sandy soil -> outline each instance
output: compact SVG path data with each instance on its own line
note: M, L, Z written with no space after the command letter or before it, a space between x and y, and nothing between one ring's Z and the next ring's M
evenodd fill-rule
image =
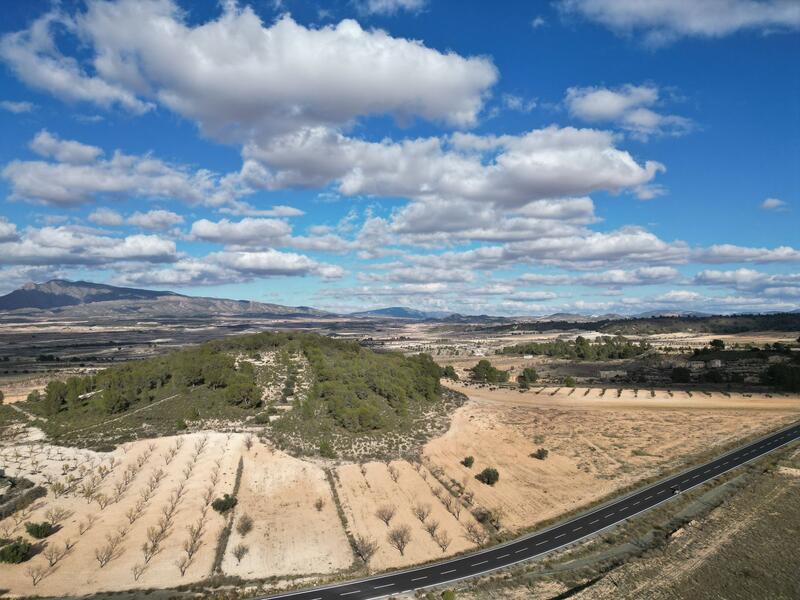
M337 513L331 489L321 467L289 456L257 442L245 456L245 465L238 497L239 501L236 511L236 523L245 513L254 520L254 529L242 538L235 527L228 544L228 552L223 562L224 573L248 578L317 573L330 573L348 568L352 561L349 544ZM238 564L231 551L239 544L247 546L249 551ZM323 503L318 511L315 505L320 498Z
M36 508L27 519L35 522L45 520L47 511L54 508L64 509L69 516L64 519L59 530L45 540L44 546L63 549L66 540L71 540L75 545L51 568L43 553L20 565L3 565L3 587L9 589L13 595L30 594L62 595L187 583L205 578L210 572L217 535L225 520L210 508L202 518L203 494L219 461L219 478L215 488L215 495L231 490L243 437L209 433L134 442L118 448L114 453L102 455L81 450L59 449L52 451L54 458L59 451L65 460L50 459L48 471L62 470L52 465L65 464L67 472L79 476L81 465L89 470L83 477L84 482L99 474L101 465L113 466L100 485L99 490L108 496L114 495L114 484L121 482L126 468L145 457L127 489L118 500L101 509L97 502L87 502L78 491L55 499L52 492L35 504ZM131 568L144 562L141 547L145 542L148 528L156 525L169 498L183 481L184 492L160 550L150 561L137 582ZM188 536L186 527L203 519L202 545L182 578L175 562L183 555L182 544ZM165 476L156 486L140 517L130 525L125 512L134 507L150 477L161 469ZM101 569L94 553L105 546L108 540L120 535L120 527L125 529L113 558ZM34 587L27 571L31 567L48 568L46 576ZM167 466L164 458L176 444L176 440L182 440L182 445ZM81 524L91 517L97 519L90 529L81 534ZM195 462L192 457L203 438L207 440ZM26 537L21 523L12 533ZM187 478L182 470L193 463L193 467ZM34 479L44 478L45 473L39 473ZM45 453L51 448L39 445Z
M464 536L464 525L468 522L475 522L466 509L462 511L458 519L446 510L442 502L435 497L432 490L441 487L432 475L422 466L419 473L406 461L396 461L391 463L399 474L397 482L392 481L387 464L374 462L364 464L365 475L358 465L347 465L337 468L338 490L343 508L354 535L360 535L374 540L380 545L369 566L374 570L403 566L439 558L468 549L473 546ZM452 541L445 552L436 544L412 510L419 503L430 506L431 511L427 521L439 521L439 531L446 531ZM386 539L389 530L400 525L408 525L411 530L411 539L402 556L398 550L390 546ZM375 514L380 506L392 506L397 510L388 527Z
M470 477L477 504L503 512L502 526L512 529L527 527L590 502L667 468L680 466L689 457L713 447L796 420L800 411L800 398L786 396L767 398L696 394L655 395L626 391L618 398L600 398L598 393L577 389L570 395L570 389L544 388L541 393L467 388L462 388L473 400L456 412L451 429L443 436L428 443L424 451L425 460L444 469L447 476L457 481ZM472 477L486 466L496 467L500 473L500 481L492 487L481 484ZM541 446L550 452L545 461L528 456ZM475 456L475 464L471 470L459 463L467 455Z

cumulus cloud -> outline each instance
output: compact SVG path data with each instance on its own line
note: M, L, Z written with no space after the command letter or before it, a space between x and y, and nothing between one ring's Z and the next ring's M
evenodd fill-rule
M124 224L125 219L120 213L112 209L105 207L100 207L89 214L88 219L91 222L103 226L119 226Z
M144 229L159 231L164 231L181 224L184 220L183 216L167 210L159 209L155 209L144 213L140 212L136 212L127 218L127 223Z
M193 223L191 229L191 236L195 239L228 245L241 246L256 246L273 245L276 241L288 237L291 232L291 227L284 221L275 219L255 218L245 218L237 222L233 222L226 219L215 222L205 219L198 220Z
M682 37L699 37L714 38L726 36L742 30L770 31L781 30L797 30L800 26L800 5L794 0L704 0L700 2L692 0L651 0L644 2L625 0L560 0L559 6L566 14L576 14L622 33L643 32L648 45L661 45Z
M2 177L11 184L11 199L22 200L49 205L67 207L104 199L152 198L184 200L188 202L214 204L227 202L229 197L221 182L211 172L204 170L191 171L187 167L170 165L149 155L137 156L115 151L110 158L101 158L102 149L69 140L62 140L43 130L31 141L31 149L44 156L53 157L55 161L30 160L13 160L2 169Z
M234 2L224 2L221 16L203 23L189 24L184 13L172 0L119 0L89 3L86 11L71 15L54 10L35 21L27 30L5 35L0 42L0 56L28 84L66 99L87 100L104 106L115 104L139 113L157 103L199 123L205 133L220 139L241 141L256 134L269 135L317 125L343 126L360 116L386 113L402 120L417 116L460 126L474 125L488 89L499 77L490 59L438 52L417 41L396 38L380 30L364 30L354 19L318 28L307 28L286 15L266 26L250 7L239 8ZM78 59L60 54L53 30L76 34L87 46L92 75ZM380 0L375 4L386 7L403 2Z
M800 262L800 251L790 246L780 246L772 249L762 248L745 247L732 244L721 244L699 249L693 251L693 258L699 262L712 263L767 263L790 262Z
M161 262L170 262L177 258L175 241L164 239L154 235L132 235L120 238L68 226L58 227L28 228L18 238L0 243L0 264L17 265L48 265L52 266L73 265L104 265L126 261Z
M260 144L249 144L244 148L245 168L254 163L262 166L261 170L250 167L249 185L269 189L293 187L322 187L334 181L340 194L349 196L361 194L399 196L421 201L464 200L518 208L534 200L582 195L599 190L617 192L648 184L664 166L652 160L640 165L628 152L615 147L613 134L603 131L550 126L519 135L485 136L458 134L444 138L434 137L409 140L372 142L345 136L341 133L327 128L307 129ZM261 178L251 177L257 171Z
M33 103L26 101L16 101L4 100L0 102L0 109L16 114L22 114L32 112L36 107Z
M688 133L693 125L690 119L675 115L664 115L652 109L659 103L660 90L655 86L649 85L636 86L628 84L615 89L600 87L572 87L567 90L565 101L568 110L573 117L592 123L611 122L616 124L621 128L640 138L645 139L652 135L669 135L676 136Z
M158 286L162 285L185 286L217 285L248 282L258 278L283 277L298 277L315 275L325 280L339 279L344 275L344 271L340 266L319 262L304 255L268 249L259 251L225 251L212 253L203 257L182 258L167 268L161 269L129 269L120 273L116 278L117 283L128 285Z
M747 268L740 268L733 270L704 270L697 273L693 279L693 283L700 285L728 287L740 290L748 290L752 291L761 290L772 287L784 289L795 286L800 287L800 273L776 274L771 274Z
M760 205L763 210L772 211L785 211L788 207L788 203L780 199L776 198L766 198Z

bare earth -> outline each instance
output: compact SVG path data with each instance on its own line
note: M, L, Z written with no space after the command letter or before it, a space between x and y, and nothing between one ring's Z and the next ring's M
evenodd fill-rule
M666 392L608 390L601 398L599 390L544 388L525 392L456 386L472 399L454 413L450 431L425 445L419 463L400 461L389 463L345 464L334 467L334 481L350 534L373 539L379 544L369 570L403 567L473 548L465 530L476 522L466 507L456 516L444 506L450 497L438 481L458 482L475 495L474 505L499 511L501 527L510 531L528 528L670 468L677 467L711 448L794 421L800 414L800 397L781 395L753 397L735 394ZM59 531L45 540L46 546L62 547L67 538L76 543L34 588L28 567L48 567L43 553L21 565L0 565L0 578L11 595L61 595L177 585L209 577L217 538L225 519L205 506L204 494L218 470L213 497L231 491L239 458L245 457L235 519L246 513L254 519L254 529L243 538L233 530L222 565L223 573L247 578L292 577L346 572L355 562L322 463L293 458L259 442L245 449L245 434L197 433L127 444L110 454L54 447L30 437L0 448L0 460L12 476L20 474L41 483L83 474L81 484L102 472L100 466L113 467L98 486L109 497L131 464L135 472L130 486L104 508L83 498L78 484L73 492L55 498L52 488L25 520L42 521L48 509L61 508L69 512ZM161 549L135 581L132 567L145 562L141 548L149 528L156 526L169 499L183 483L184 489ZM176 563L184 554L182 547L188 536L187 525L203 520L202 544L182 577ZM418 504L430 507L430 517L451 540L444 553L411 510ZM164 473L138 518L130 525L126 516L158 469ZM386 541L389 529L407 524L412 539L402 555ZM117 535L121 539L113 558L101 568L94 553ZM487 465L499 469L500 481L492 488L477 481L473 476ZM0 522L0 534L27 537L22 524L10 518ZM385 504L397 510L388 527L374 515ZM250 549L239 563L231 552L240 542ZM78 526L93 514L98 520L81 536ZM550 450L546 461L528 456L539 447ZM468 454L476 459L470 470L459 463ZM174 458L165 459L178 444Z

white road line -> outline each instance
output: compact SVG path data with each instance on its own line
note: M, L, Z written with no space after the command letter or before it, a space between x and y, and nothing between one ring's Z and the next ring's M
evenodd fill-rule
M358 593L362 590L354 590L352 591L338 594L341 596L345 596L357 593Z
M652 498L652 495L645 497L644 500L648 500Z
M631 505L635 506L637 505L640 504L640 501L637 501Z
M387 584L380 585L378 586L374 586L373 589L380 589L388 587L395 585L394 583L389 583Z
M453 570L443 571L445 572L440 572L440 575L444 575L452 573L456 571L456 569L451 569Z
M488 563L488 560L484 560L470 565L471 567L480 566L480 565Z
M412 582L421 580L426 579L427 579L427 576L419 576L421 577L413 578L411 580Z
M539 546L544 544L547 543L548 540L544 540L542 541L538 542L534 545L536 546Z
M529 548L525 547L515 551L514 553L517 554L525 551Z
M590 525L598 522L600 520L598 519L594 519L596 520L592 521L589 523Z
M497 560L502 560L500 559L506 558L510 556L510 554L504 554L497 557Z
M560 534L556 536L555 535L555 539L560 539L558 538L563 537L567 534L565 533L561 533L563 534Z
M579 526L575 528L574 527L573 532L578 531L583 528L581 527L583 526Z

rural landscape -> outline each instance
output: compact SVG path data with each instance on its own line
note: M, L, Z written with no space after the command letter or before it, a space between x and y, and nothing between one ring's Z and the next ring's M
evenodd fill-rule
M37 0L3 3L0 27L0 598L94 600L792 600L800 598L800 73L800 4L795 0L556 0L496 3L467 0Z

